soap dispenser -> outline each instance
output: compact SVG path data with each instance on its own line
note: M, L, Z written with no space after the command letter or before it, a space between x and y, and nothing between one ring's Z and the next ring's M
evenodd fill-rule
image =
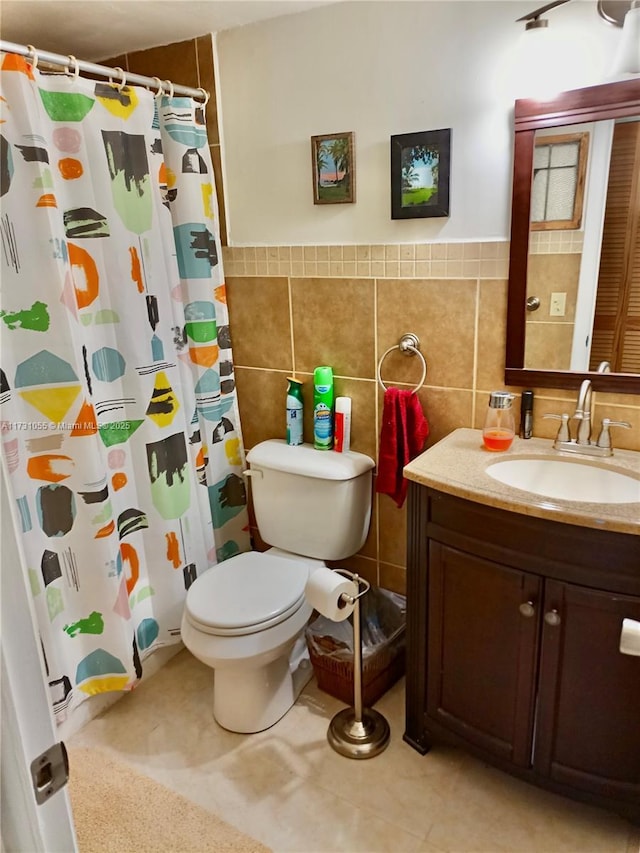
M513 412L511 407L515 396L505 391L494 391L490 393L483 433L483 444L489 451L505 451L511 446L515 433L515 424Z

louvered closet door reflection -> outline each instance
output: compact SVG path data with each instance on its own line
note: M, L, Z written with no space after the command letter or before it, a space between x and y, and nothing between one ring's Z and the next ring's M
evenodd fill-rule
M594 371L602 360L610 361L612 372L640 373L640 121L620 122L615 125L608 188L590 364L590 369Z

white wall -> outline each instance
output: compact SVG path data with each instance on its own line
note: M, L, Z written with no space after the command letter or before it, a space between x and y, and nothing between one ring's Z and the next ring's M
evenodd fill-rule
M509 235L512 157L512 100L533 94L524 77L544 71L560 90L602 82L621 33L596 15L596 3L577 0L548 12L550 27L543 35L556 43L534 49L533 59L523 48L524 37L534 36L514 21L543 2L425 0L363 2L337 4L219 33L217 37L220 107L230 245L344 244L507 239ZM390 220L390 135L448 127L452 129L451 201L449 218ZM354 130L356 147L356 204L313 205L310 141L312 135Z

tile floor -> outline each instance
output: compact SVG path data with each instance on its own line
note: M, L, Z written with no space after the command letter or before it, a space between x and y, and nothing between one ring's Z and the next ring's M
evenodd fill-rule
M492 768L458 750L441 746L422 757L401 740L404 728L404 682L400 682L376 704L391 726L391 743L385 752L370 760L358 761L340 757L326 742L327 722L344 705L319 690L312 679L291 711L270 730L251 736L237 735L219 728L211 716L213 673L184 650L168 662L155 676L89 723L68 742L73 746L98 746L227 821L280 853L499 853L637 853L640 849L640 830L615 815L542 791Z

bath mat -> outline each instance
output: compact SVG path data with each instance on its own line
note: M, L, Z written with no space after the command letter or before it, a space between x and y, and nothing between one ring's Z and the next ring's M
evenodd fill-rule
M214 815L100 750L91 748L69 748L70 771L69 790L80 853L272 853L269 848L241 832Z

